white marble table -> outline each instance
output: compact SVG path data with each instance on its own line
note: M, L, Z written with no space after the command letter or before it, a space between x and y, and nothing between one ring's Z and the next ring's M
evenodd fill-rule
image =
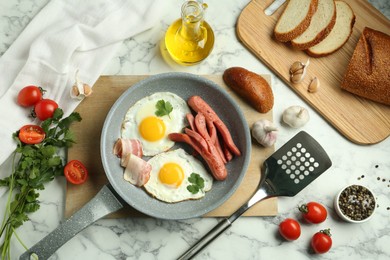
M125 41L117 54L104 70L105 75L117 75L155 74L174 70L202 74L220 74L227 68L233 66L241 66L262 74L271 74L273 89L275 94L274 119L280 130L280 135L275 148L280 147L298 131L290 129L280 124L281 113L287 106L296 104L308 107L312 120L302 129L313 135L324 147L329 154L333 162L332 168L295 197L279 199L279 214L274 217L244 217L238 220L218 239L197 256L197 259L298 259L390 259L390 201L389 197L390 161L390 138L378 144L370 146L359 146L348 141L307 105L283 83L263 64L238 42L235 33L235 23L239 14L249 1L245 0L226 0L224 1L210 1L206 18L212 25L216 34L217 42L211 56L202 64L192 67L170 67L164 62L159 51L159 42L169 24L178 17L181 1L166 1L166 11L159 24L149 31ZM200 218L181 221L168 221L150 218L129 218L116 220L100 220L80 233L56 252L51 259L175 259L217 223L219 219L209 218ZM65 190L65 181L62 177L49 184L41 194L41 209L31 216L31 221L25 223L18 231L27 246L32 246L58 226L63 219ZM333 209L333 200L338 190L350 183L360 183L370 186L377 195L379 206L375 215L369 222L360 225L348 224L338 219ZM36 13L46 4L48 0L12 0L0 2L0 56L4 53ZM309 201L317 201L323 203L328 209L330 214L326 222L318 226L303 224L301 238L294 242L282 241L277 232L279 222L288 217L299 218L296 206ZM312 255L309 250L309 238L317 231L324 228L331 228L333 235L333 248L325 255ZM386 0L370 0L372 4L390 18L390 2ZM12 243L13 258L17 258L24 250L15 239ZM5 198L1 196L0 204L3 208ZM361 175L366 177L358 180Z

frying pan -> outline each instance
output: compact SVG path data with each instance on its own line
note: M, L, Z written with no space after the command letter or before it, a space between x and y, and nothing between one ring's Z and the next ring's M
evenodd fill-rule
M126 203L141 212L155 218L175 220L192 218L201 216L213 210L225 202L237 189L244 177L250 160L251 142L249 127L241 110L232 97L223 89L215 83L200 76L187 73L172 72L155 75L139 82L124 92L113 105L106 118L103 126L100 145L102 162L109 184L105 185L93 199L51 233L23 254L19 259L30 259L31 254L35 254L41 259L47 259L60 247L79 232L94 222L108 214L119 210ZM142 98L151 94L164 91L173 92L185 100L194 95L199 95L209 104L226 124L237 146L243 154L227 164L228 178L222 182L214 182L212 190L206 193L205 197L199 200L190 200L172 204L163 202L153 198L141 188L132 185L123 180L123 169L118 158L113 154L113 146L120 134L121 125L127 111L133 104ZM182 148L189 153L193 150L184 144L176 144L172 149Z

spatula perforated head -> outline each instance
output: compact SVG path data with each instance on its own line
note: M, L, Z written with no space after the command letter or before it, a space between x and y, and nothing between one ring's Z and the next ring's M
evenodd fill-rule
M294 196L329 168L333 164L325 151L315 139L307 133L302 130L267 159L264 163L266 177L265 181L271 188L275 196Z

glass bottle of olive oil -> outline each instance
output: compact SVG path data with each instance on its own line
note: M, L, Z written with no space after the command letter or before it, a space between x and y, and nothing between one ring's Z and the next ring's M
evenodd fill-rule
M204 60L212 51L214 44L214 34L212 29L208 23L204 19L204 15L207 4L192 0L188 0L182 5L181 12L181 18L175 21L168 29L165 35L165 44L167 51L173 60L182 65L194 65Z

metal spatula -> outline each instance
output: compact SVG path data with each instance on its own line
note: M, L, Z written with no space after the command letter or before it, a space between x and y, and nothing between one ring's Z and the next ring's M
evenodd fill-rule
M251 198L234 213L229 217L224 219L183 255L178 259L189 259L199 252L222 233L226 229L231 226L233 222L252 206L258 202L271 197L280 196L286 196L290 197L294 196L302 190L330 167L332 163L325 151L315 139L305 132L301 131L273 154L265 161L262 170L262 177L258 186L257 190Z

